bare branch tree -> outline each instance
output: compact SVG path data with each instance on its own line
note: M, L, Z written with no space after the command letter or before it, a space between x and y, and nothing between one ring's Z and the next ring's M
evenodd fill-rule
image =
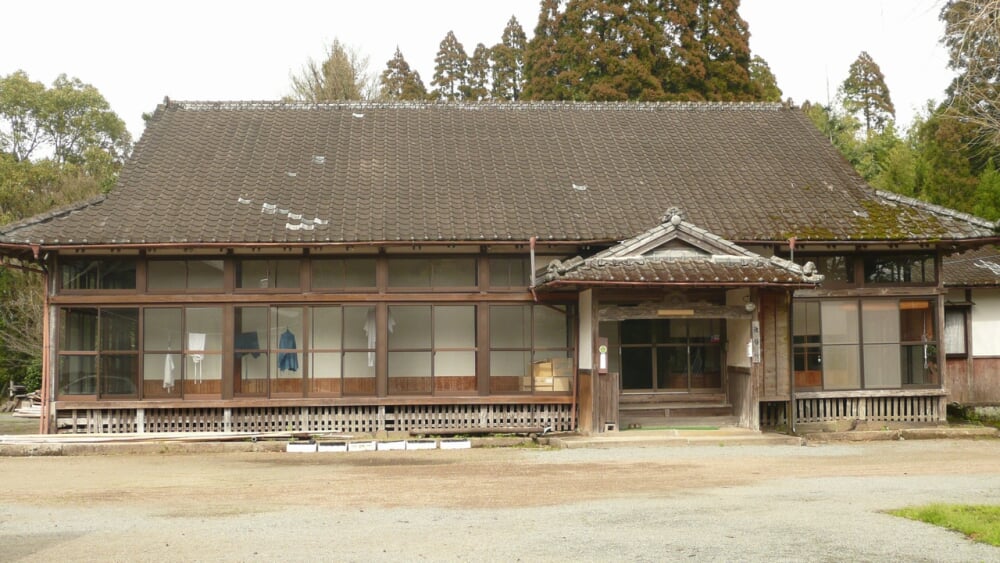
M945 22L946 28L942 43L949 49L949 66L959 72L949 89L951 114L980 128L981 140L996 144L1000 143L1000 0L949 0L943 8L940 17Z
M0 293L0 348L24 358L36 358L40 356L42 348L42 333L44 306L42 280L40 274L9 270L3 274L3 281ZM3 358L6 363L17 360L9 355Z
M316 103L343 100L368 100L377 98L378 90L377 77L368 71L369 58L361 54L357 49L347 46L336 39L327 49L326 58L321 63L311 59L304 65L299 74L291 76L292 92L289 99Z

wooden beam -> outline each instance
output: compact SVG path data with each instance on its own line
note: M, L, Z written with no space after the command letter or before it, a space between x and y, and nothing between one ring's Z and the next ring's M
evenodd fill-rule
M705 303L689 303L679 307L672 303L666 305L662 302L648 302L633 306L610 305L599 307L599 321L617 321L633 319L655 319L668 317L746 319L752 318L752 313L748 312L744 307L720 305Z

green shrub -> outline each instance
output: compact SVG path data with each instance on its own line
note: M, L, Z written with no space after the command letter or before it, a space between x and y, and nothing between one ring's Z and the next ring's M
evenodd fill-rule
M40 359L34 359L26 368L23 376L22 383L26 387L26 391L29 393L40 389L42 382L42 368Z

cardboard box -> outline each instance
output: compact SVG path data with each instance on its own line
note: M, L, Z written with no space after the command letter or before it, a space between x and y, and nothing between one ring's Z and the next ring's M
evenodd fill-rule
M562 392L569 391L573 375L573 363L572 358L553 358L548 360L533 362L532 367L532 378L534 382L534 391L555 391ZM522 380L522 388L527 391L530 387Z

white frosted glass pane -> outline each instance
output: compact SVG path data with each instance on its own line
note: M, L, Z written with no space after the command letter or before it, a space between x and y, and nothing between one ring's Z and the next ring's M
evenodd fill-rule
M183 363L179 354L145 354L143 364L143 379L150 381L162 381L166 379L168 383L172 382L176 385L180 384ZM169 355L170 360L167 359Z
M360 352L348 352L344 354L344 370L343 374L345 378L375 378L375 362L374 353Z
M859 351L857 346L823 346L823 375L824 389L831 390L860 389Z
M181 308L167 309L157 309L149 308L144 311L143 337L145 350L161 350L165 351L180 350L183 345L183 316Z
M900 348L895 344L869 344L864 346L864 362L865 388L871 389L882 388L897 388L901 386Z
M376 323L376 313L374 307L344 307L343 313L344 317L344 347L356 349L375 349L377 332Z
M437 352L434 357L434 368L435 376L475 376L475 351L451 351L449 352Z
M899 343L899 310L895 301L877 300L875 301L863 301L862 306L862 320L864 343Z
M521 377L529 375L528 366L530 362L530 353L517 351L503 351L505 352L492 351L490 355L490 370L491 376L516 376Z
M310 355L310 365L311 377L316 378L339 378L341 374L341 358L339 353L315 353Z
M389 335L389 349L399 349L414 348L429 349L431 345L431 306L394 306L389 308L389 314L395 325L393 330Z
M822 343L827 344L852 344L858 342L858 313L856 301L822 301L821 305L822 327Z
M431 373L431 352L390 352L389 356L388 373L389 377L430 377Z
M338 307L316 307L311 309L312 323L311 336L313 349L340 349L341 345L342 319L342 310Z
M207 308L190 308L185 311L186 330L188 337L185 342L190 342L190 334L195 333L204 334L205 350L222 350L222 327L223 323L222 316L222 309L218 307L209 307Z
M452 348L475 347L475 306L439 306L434 309L434 348Z
M268 367L270 355L266 352L261 352L256 357L252 354L243 355L240 359L240 363L239 367L240 375L243 379L266 379L268 376Z
M568 347L568 332L567 319L564 308L556 308L545 306L535 306L534 310L535 314L535 330L534 339L536 348L563 348Z
M530 306L490 306L490 340L492 348L526 348L530 346Z
M817 302L795 302L793 306L793 322L794 334L797 336L814 335L820 335L820 304Z
M222 359L220 354L188 354L185 356L186 374L186 379L196 382L201 381L220 380L222 375Z

